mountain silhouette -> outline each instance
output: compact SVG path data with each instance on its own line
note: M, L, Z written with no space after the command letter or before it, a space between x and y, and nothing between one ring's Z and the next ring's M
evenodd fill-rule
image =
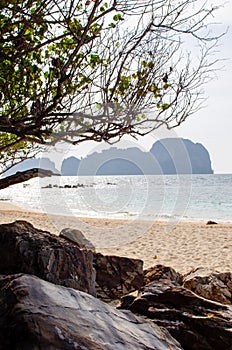
M4 177L7 176L9 176L14 174L17 172L19 172L27 170L34 168L38 168L43 169L50 170L54 173L59 173L55 166L55 163L48 158L30 158L32 159L27 159L20 163L14 166L10 169L8 170L4 173Z
M135 147L124 149L119 149L116 147L112 147L99 153L95 152L82 159L72 156L64 159L61 165L61 175L65 176L118 175L140 175L144 174L148 175L175 174L213 174L209 153L203 145L199 143L194 143L188 139L176 138L165 138L154 143L149 152L145 152L140 149ZM4 174L4 176L12 175L18 171L22 171L33 168L39 168L51 170L55 173L60 172L56 168L55 163L48 158L42 158L38 159L28 159L13 167Z
M95 152L80 160L74 156L64 159L61 168L61 174L66 176L85 175L140 175L144 174L148 175L157 174L213 174L209 153L201 143L194 143L188 139L176 138L167 138L155 142L149 152L144 152L136 147L124 149L120 149L112 147L99 153Z

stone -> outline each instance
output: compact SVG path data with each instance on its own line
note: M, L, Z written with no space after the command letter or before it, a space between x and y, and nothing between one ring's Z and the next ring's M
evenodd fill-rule
M143 261L138 259L133 259L124 257L112 256L105 256L100 253L94 253L94 265L96 272L96 286L97 296L106 302L119 299L124 295L136 290L142 287L144 283L143 272Z
M17 221L13 223L0 225L0 274L8 274L23 273L32 274L50 282L81 290L88 293L95 295L95 271L93 267L93 253L91 250L81 249L75 244L60 237L53 235L48 232L36 229L29 223L25 221Z
M209 271L202 268L199 268L184 276L183 282L183 286L191 290L195 293L205 298L212 300L217 301L224 304L232 304L232 273L228 272L222 273Z
M86 248L94 251L95 249L94 245L88 240L80 230L76 229L68 228L66 228L61 231L59 236L77 244L80 248Z
M217 224L217 222L210 220L205 224L208 225L213 225Z
M97 175L118 175L167 174L213 174L210 157L209 153L203 145L199 143L193 143L191 140L179 138L166 138L158 141L153 144L149 152L144 152L134 146L126 149L119 149L115 147L110 148L99 153L95 152L81 159L81 160L73 156L63 160L61 168L61 174L66 176Z
M142 350L183 350L176 340L172 338L168 332L151 323L129 312L123 312L114 308L86 293L61 286L55 285L30 275L19 274L0 278L0 350L10 349L35 350L56 350L60 349L71 350Z
M127 309L137 314L145 316L159 326L166 328L170 333L181 345L186 350L232 350L232 307L227 305L208 300L201 297L189 290L178 284L176 280L168 279L167 275L162 276L145 286L141 288L137 296L130 295L122 297L120 309Z
M175 282L178 284L182 284L183 278L183 277L180 273L176 272L173 268L161 265L156 265L154 266L149 268L145 270L144 271L144 284L146 285L156 280L163 280L167 279L169 281Z

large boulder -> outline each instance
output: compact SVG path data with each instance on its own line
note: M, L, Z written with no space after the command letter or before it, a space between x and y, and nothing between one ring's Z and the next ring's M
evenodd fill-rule
M224 304L232 304L232 273L228 272L222 273L209 271L202 268L198 268L185 276L184 275L183 286L191 290L202 297L220 302Z
M77 244L80 248L86 248L95 251L95 247L94 246L84 235L80 230L76 229L68 228L64 228L60 233L60 235L59 236Z
M143 262L142 260L123 257L113 256L105 256L100 253L94 253L94 265L96 272L96 286L97 296L106 302L119 299L124 295L136 290L142 287L144 283L143 272Z
M53 285L34 276L19 274L4 277L0 279L0 350L10 349L33 350L50 350L54 349L77 350L170 350L182 350L181 346L173 339L167 331L162 330L157 326L147 322L129 312L122 312L113 308L88 294L72 289Z
M128 309L137 314L146 316L158 325L166 328L175 339L177 339L185 350L232 350L232 307L219 303L205 299L185 288L178 283L177 275L171 270L168 274L167 270L164 275L160 274L160 278L158 278L158 273L154 273L155 279L141 289L137 295L129 295L122 298L120 309Z
M172 268L170 267L165 266L161 265L156 265L154 266L149 268L145 270L144 271L144 283L145 285L150 283L156 280L166 280L174 282L172 283L182 284L183 278L183 276Z
M86 249L81 249L74 243L61 238L44 231L34 228L30 223L23 221L17 221L13 223L0 225L0 274L6 274L25 273L35 275L50 282L81 290L88 293L95 295L95 271L93 267L93 252Z

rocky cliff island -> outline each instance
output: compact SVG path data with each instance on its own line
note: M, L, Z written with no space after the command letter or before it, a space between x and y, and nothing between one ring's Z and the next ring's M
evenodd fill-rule
M178 138L168 138L155 142L149 152L145 152L138 148L119 149L115 147L105 150L100 153L95 152L80 160L73 156L63 160L61 170L61 174L67 176L86 175L144 175L181 174L213 174L209 153L204 146L199 143L194 143L190 140Z
M22 171L33 168L38 168L50 170L54 173L59 173L64 176L119 175L138 175L187 174L213 174L213 171L209 153L205 147L199 143L194 143L188 139L176 138L165 138L154 143L149 152L145 152L136 147L123 149L112 147L99 153L95 152L81 159L73 156L63 159L60 169L57 169L54 162L48 158L33 159L29 159L15 166L6 173L5 176L11 175L18 171Z

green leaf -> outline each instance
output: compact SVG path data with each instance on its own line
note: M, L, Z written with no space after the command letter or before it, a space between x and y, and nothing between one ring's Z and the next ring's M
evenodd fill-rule
M114 21L118 21L123 20L122 16L119 12L118 14L114 15L113 19Z
M161 110L165 110L168 109L170 105L166 103L164 103L165 104L162 104L161 108L163 109Z
M100 110L102 108L102 104L98 103L96 105L97 110Z

